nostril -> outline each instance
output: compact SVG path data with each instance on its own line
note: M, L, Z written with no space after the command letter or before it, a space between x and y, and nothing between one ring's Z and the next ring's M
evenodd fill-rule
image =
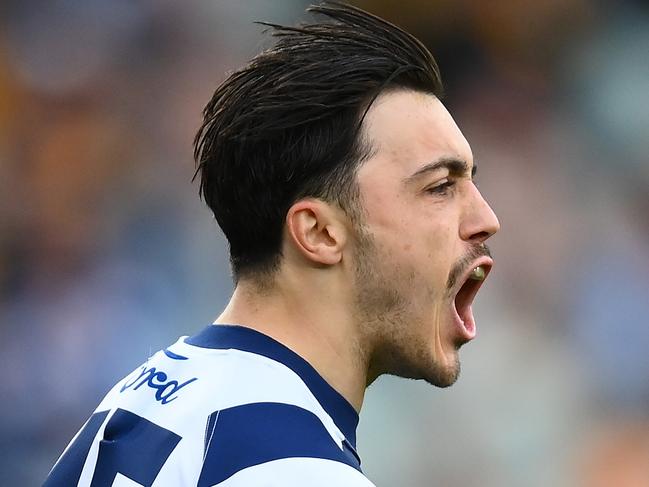
M489 238L492 234L486 231L481 231L471 236L470 239L479 242L483 242Z

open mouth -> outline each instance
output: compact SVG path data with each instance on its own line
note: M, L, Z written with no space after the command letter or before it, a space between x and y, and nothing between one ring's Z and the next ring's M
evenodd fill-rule
M476 334L476 329L475 322L472 311L472 304L475 297L490 271L494 262L488 258L483 258L474 263L467 273L463 274L462 284L455 297L454 304L455 317L465 337L470 340L474 338Z

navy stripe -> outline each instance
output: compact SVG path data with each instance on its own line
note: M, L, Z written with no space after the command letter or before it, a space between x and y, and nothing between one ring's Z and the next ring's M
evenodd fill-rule
M163 351L167 357L168 357L175 360L188 360L188 358L184 356L174 353L167 349L164 349Z
M360 466L355 456L339 447L316 415L311 412L296 406L282 403L252 403L221 410L211 414L208 420L205 457L197 487L212 486L224 481L239 471L252 466L275 460L300 457L326 459L346 464L360 471Z
M298 374L341 431L353 449L356 449L356 430L359 420L358 414L351 404L320 376L318 372L305 360L287 347L273 339L255 330L246 327L233 325L209 325L196 335L185 339L185 343L203 348L222 349L236 349L262 355L285 365Z
M91 487L112 486L118 473L123 475L145 487L151 487L163 466L181 439L180 436L152 422L147 419L124 409L118 408L109 421L104 431L103 438L99 443L98 455L91 483Z
M80 477L87 457L93 441L109 412L109 410L98 412L93 414L83 427L75 440L65 452L53 468L42 487L60 487L76 485Z

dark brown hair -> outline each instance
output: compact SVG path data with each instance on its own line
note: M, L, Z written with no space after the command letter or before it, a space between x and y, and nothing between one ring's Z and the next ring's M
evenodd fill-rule
M349 214L353 213L353 203L357 192L355 171L372 150L363 139L361 125L366 112L379 94L388 89L405 88L442 96L442 85L437 64L430 53L421 42L395 25L355 7L334 2L309 7L308 12L324 17L322 22L307 23L294 27L263 23L277 39L275 46L257 55L246 65L230 75L216 90L203 112L204 120L195 138L194 154L200 176L200 193L213 212L229 243L232 268L235 281L247 274L270 273L278 266L281 256L282 234L287 211L298 199L309 196L337 204Z

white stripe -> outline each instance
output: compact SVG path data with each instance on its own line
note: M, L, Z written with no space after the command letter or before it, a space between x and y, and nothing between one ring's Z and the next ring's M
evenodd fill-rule
M217 413L208 442L203 456L203 464L205 461L205 459L209 450L214 433L218 420L220 413L220 409Z
M376 487L364 475L350 466L339 462L324 459L306 458L289 458L273 461L243 469L224 481L212 487L339 487Z

